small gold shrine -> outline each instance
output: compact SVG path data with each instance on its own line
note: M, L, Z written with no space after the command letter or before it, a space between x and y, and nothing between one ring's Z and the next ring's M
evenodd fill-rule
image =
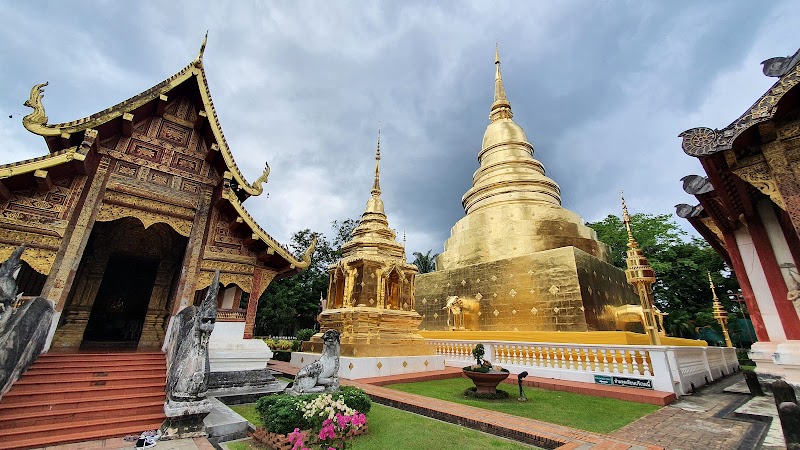
M405 247L397 242L395 232L389 228L380 189L380 134L379 130L376 157L375 176L370 198L358 226L353 231L351 240L342 247L343 254L341 259L329 268L330 277L328 297L318 318L322 331L303 344L303 351L316 353L322 351L322 332L332 328L340 332L341 356L361 357L382 356L418 356L435 354L418 331L422 317L415 311L414 296L415 277L418 271L415 266L406 262Z

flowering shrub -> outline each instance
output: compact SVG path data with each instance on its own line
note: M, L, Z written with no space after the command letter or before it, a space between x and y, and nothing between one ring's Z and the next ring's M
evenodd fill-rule
M315 428L309 439L299 428L295 428L293 432L288 435L290 443L293 445L292 450L311 450L311 448L305 446L307 439L312 446L316 446L321 450L342 450L346 449L348 443L356 432L366 424L367 420L365 415L353 410L351 414L341 414L337 413L331 418L324 419L320 425L319 430ZM336 403L324 400L320 411L323 415L327 409L327 405ZM314 408L308 411L319 409Z
M292 351L295 341L291 340L283 339L276 340L271 338L268 338L263 340L269 346L272 351Z
M296 428L303 430L313 429L318 430L322 428L322 424L326 419L335 420L337 415L353 417L357 411L363 414L368 413L371 408L371 401L363 390L348 386L343 386L338 392L295 396L283 394L265 396L258 400L256 407L266 430L274 433L288 434Z

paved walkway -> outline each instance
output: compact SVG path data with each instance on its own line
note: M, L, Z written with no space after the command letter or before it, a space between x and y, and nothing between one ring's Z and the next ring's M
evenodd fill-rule
M134 442L126 441L118 437L98 440L44 447L42 450L126 450L130 450L134 448ZM182 439L166 441L159 441L154 448L156 450L214 450L213 445L204 438L196 438L194 439Z
M681 397L678 401L636 421L611 434L615 438L636 440L660 445L669 450L690 450L694 449L725 450L738 449L742 450L775 448L767 446L759 446L767 431L768 424L736 413L737 409L753 398L749 395L723 392L725 388L742 380L741 374L735 374L708 386L700 389L696 395Z

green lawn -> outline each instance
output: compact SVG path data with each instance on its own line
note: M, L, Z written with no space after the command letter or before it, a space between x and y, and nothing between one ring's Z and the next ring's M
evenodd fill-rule
M481 400L465 398L462 392L473 385L470 380L463 378L453 378L433 381L389 385L385 387L420 395L487 409L542 421L605 434L612 432L633 421L658 409L658 406L559 391L553 391L524 387L529 402L517 402L518 386L501 384L500 388L509 392L510 398L503 400Z
M392 448L401 448L407 450L457 450L474 449L517 450L532 449L536 448L483 433L474 430L443 422L374 403L368 415L369 433L352 440L350 450L382 450ZM231 406L235 411L255 424L259 424L253 404ZM253 442L233 444L232 450L258 450L264 448Z

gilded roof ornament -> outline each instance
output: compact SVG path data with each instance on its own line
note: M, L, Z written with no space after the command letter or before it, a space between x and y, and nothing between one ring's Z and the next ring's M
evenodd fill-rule
M197 57L195 61L195 65L199 65L198 66L202 64L202 60L207 43L208 31L208 29L206 32L203 40Z
M380 160L380 126L379 124L378 133L376 155L376 163L374 179L373 187L371 191L372 196L376 197L380 196L381 193L379 180L380 176L380 170L379 166Z
M263 192L263 187L262 185L268 183L268 177L270 173L270 167L268 163L269 162L265 162L265 167L264 171L261 176L257 179L251 184L251 188L259 194Z
M500 67L499 48L496 44L495 63L496 67L494 101L491 107L490 117L490 121L494 122L501 119L509 119L513 118L513 115L510 104L506 96Z
M628 237L628 242L627 246L632 249L637 249L638 245L633 236L630 224L631 222L626 203L624 197L623 191L620 191L621 198L622 202L623 216L623 221L625 225L627 231Z
M42 101L44 89L50 82L43 83L34 85L31 90L29 99L23 105L34 109L33 112L23 117L23 124L27 129L32 125L42 125L47 123L48 117L46 116L44 107Z

